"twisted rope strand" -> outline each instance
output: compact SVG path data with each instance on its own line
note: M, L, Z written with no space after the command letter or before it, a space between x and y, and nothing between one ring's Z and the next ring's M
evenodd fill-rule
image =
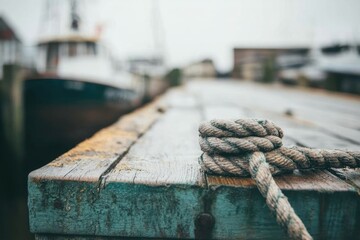
M275 182L270 171L268 163L266 162L265 155L260 152L255 152L250 155L249 164L250 162L250 172L252 177L255 181L260 192L266 199L266 202L269 208L276 217L278 223L283 227L284 227L288 234L292 239L312 239L306 228L300 218L298 217L288 201L287 197L283 193Z
M275 136L269 135L270 136L258 137L243 137L245 138L227 137L220 138L214 137L200 137L200 145L201 149L205 152L232 154L238 154L246 152L250 152L259 151L266 152L271 151L281 146L282 142L281 138Z
M204 122L200 124L199 128L199 132L201 136L206 137L237 137L256 136L261 137L269 135L277 136L281 138L283 137L283 132L281 128L277 126L273 123L267 120L246 119L230 120L215 119L208 122Z
M299 169L299 170L312 169L345 168L344 167L356 168L360 166L360 156L359 152L353 151L330 150L320 149L312 149L300 147L293 147L289 148L285 147L281 147L272 151L264 153L267 161L270 166L272 175ZM237 165L244 166L248 161L246 157L247 155L243 153L238 155L234 155L216 154L212 151L208 152L206 147L201 149L206 152L204 152L201 157L202 167L205 169L209 168L213 173L217 173L222 175L237 176L243 177L245 176L249 176L249 170L238 172L235 170L230 173L223 173L213 166L207 166L216 160L216 163L223 168L227 168L231 165ZM241 151L237 152L233 151L228 153L240 153ZM244 153L249 153L251 151L247 151ZM220 152L225 154L225 151Z
M286 147L282 146L282 141L283 133L282 129L273 123L267 120L245 119L237 120L214 120L200 124L199 129L200 137L199 142L203 153L199 159L201 163L203 170L208 173L229 176L250 176L255 180L257 187L266 200L269 209L275 214L277 221L287 232L289 237L293 239L312 239L301 220L296 214L292 207L273 179L273 175L291 172L296 169L320 169L349 167L353 168L360 167L360 151L329 150L321 149L315 149L300 147Z

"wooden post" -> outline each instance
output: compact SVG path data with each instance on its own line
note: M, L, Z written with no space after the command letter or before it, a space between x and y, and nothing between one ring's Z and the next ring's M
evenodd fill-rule
M148 74L144 74L143 77L144 83L144 87L145 91L144 89L143 103L146 103L150 101L151 99L151 95L150 80L151 80L149 75Z
M14 186L18 187L23 185L22 181L23 179L25 167L23 162L24 154L24 140L23 107L23 80L25 76L25 70L20 68L20 66L13 64L7 64L3 66L3 74L1 98L1 107L2 129L3 129L1 138L2 138L7 149L8 156L6 156L7 160L14 161L8 164L11 170Z

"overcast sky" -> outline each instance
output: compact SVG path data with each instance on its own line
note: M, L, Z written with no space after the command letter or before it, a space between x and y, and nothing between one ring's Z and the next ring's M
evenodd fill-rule
M155 34L163 39L167 62L171 66L181 66L205 58L212 58L220 70L230 70L232 66L232 49L237 46L292 46L315 45L328 42L360 40L360 0L354 0L238 0L158 0L158 20L154 20L153 11L154 2L150 0L80 0L80 6L84 22L93 29L99 24L103 26L103 39L118 57L123 58L148 52L154 49L154 21L160 22L158 29L161 34ZM34 45L44 27L45 11L46 0L0 0L0 11L20 35L26 45ZM51 0L62 4L67 0Z

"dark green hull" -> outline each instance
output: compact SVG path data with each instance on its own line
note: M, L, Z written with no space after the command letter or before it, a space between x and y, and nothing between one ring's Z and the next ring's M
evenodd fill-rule
M25 95L25 120L26 142L27 157L39 166L32 166L31 168L40 166L52 160L56 157L68 150L100 129L109 125L114 122L123 114L139 106L141 102L140 96L132 91L94 83L55 78L47 78L45 79L30 79L25 81L24 91Z

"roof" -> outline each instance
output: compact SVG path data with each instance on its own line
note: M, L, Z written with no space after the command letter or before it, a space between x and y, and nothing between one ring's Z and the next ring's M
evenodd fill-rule
M69 34L67 35L63 35L48 37L39 40L37 44L39 45L51 43L68 42L98 42L99 38L98 37L81 35L77 34Z
M328 72L338 73L343 74L349 74L360 75L360 58L359 54L354 51L349 51L351 52L339 54L335 56L327 56L322 58L320 64L322 69Z
M11 27L7 21L6 22L3 16L0 16L0 40L14 40L20 42L21 42L20 38L19 37L15 32L12 27Z
M234 51L239 50L268 50L277 51L290 50L303 51L307 51L311 49L307 46L243 46L241 47L236 47L235 46Z

